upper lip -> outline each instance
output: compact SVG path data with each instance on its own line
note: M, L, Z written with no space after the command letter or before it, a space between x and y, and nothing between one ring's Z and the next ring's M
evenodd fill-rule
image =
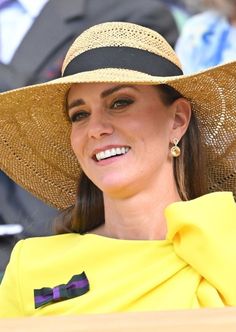
M91 155L91 156L93 159L95 155L100 152L110 149L114 148L129 147L128 145L124 144L118 144L116 145L112 145L102 146L104 147L94 149Z

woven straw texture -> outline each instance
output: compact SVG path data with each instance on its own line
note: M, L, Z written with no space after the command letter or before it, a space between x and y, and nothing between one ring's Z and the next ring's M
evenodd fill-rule
M135 48L148 51L157 55L159 55L171 61L181 68L181 65L172 48L161 35L158 34L154 31L144 27L133 24L117 22L115 23L108 23L100 24L93 28L87 30L78 37L68 51L62 67L62 73L63 73L67 65L77 56L88 50L95 49L101 47L117 46L119 47L123 46Z
M72 84L82 82L103 82L147 84L169 84L179 91L191 101L193 109L198 119L206 150L208 163L207 167L209 191L223 190L232 191L236 197L236 62L232 62L193 75L161 78L135 71L116 68L101 69L80 73L46 83L5 92L0 95L0 142L1 146L0 167L4 171L19 184L46 202L60 209L66 208L74 204L77 182L81 171L70 145L70 123L66 113L65 106L66 94ZM161 36L151 30L127 23L116 23L112 22L96 26L83 33L75 42L69 50L64 63L64 68L78 54L94 47L120 45L138 47L163 56L179 65L178 59L172 49ZM119 30L119 38L116 37Z

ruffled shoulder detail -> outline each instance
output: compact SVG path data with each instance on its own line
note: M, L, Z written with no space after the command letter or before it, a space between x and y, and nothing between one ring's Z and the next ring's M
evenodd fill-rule
M215 192L190 201L174 203L167 207L165 213L167 221L168 229L167 239L173 243L176 254L191 266L218 291L223 299L225 304L232 305L236 305L236 210L236 205L232 193L228 192Z

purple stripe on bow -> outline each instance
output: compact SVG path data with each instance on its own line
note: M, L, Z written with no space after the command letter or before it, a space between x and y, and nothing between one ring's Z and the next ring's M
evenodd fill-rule
M59 285L58 287L54 287L53 290L53 295L52 293L53 299L53 301L56 301L60 300L60 292Z
M78 275L74 275L68 283L59 285L52 288L44 287L40 289L35 289L34 292L35 308L39 308L40 307L48 304L73 298L84 294L89 291L89 283L86 275L84 271L83 273L82 273Z

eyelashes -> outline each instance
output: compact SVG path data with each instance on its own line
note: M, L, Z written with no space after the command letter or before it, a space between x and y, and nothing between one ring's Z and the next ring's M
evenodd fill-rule
M117 109L121 109L129 105L131 105L134 101L132 99L128 98L120 98L116 100L112 103L112 107L110 108Z
M89 116L89 112L85 111L78 111L74 113L70 116L69 117L69 118L71 122L71 123L78 122L79 122L85 119Z
M127 107L135 102L134 101L134 100L130 98L118 98L111 102L111 103L108 108L108 111L114 111L114 113L122 112L126 111ZM69 113L69 118L71 122L72 123L77 122L81 122L87 119L91 114L91 112L85 110L79 109L77 110L76 110L70 115Z

